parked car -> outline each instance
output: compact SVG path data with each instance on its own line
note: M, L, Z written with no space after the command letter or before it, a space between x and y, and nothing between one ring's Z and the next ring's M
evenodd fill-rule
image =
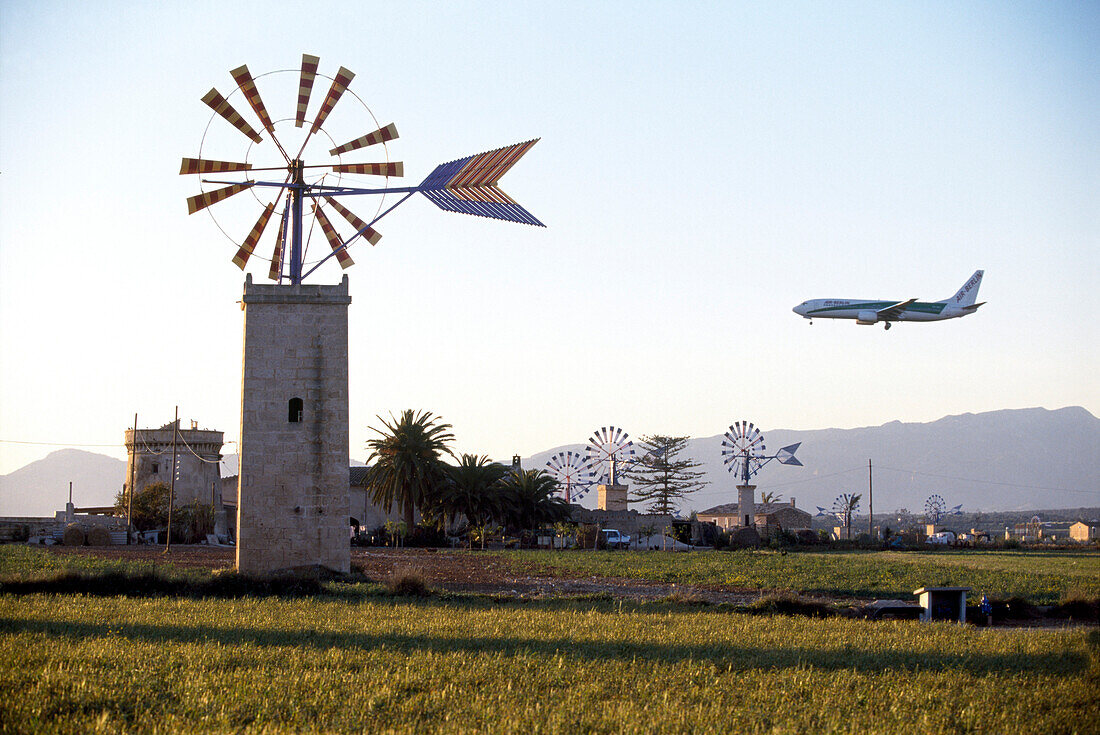
M622 534L620 531L613 529L604 529L600 531L601 540L604 541L608 549L624 549L628 548L631 540L630 536Z

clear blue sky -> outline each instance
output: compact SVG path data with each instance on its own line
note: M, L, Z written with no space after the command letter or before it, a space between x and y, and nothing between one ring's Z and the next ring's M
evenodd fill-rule
M351 456L361 458L374 416L411 407L432 409L454 425L460 449L504 458L583 440L598 426L613 423L632 433L715 435L741 417L767 428L848 427L1014 407L1079 405L1100 414L1100 331L1093 309L1100 270L1100 16L1096 3L751 3L547 2L466 3L7 2L0 10L0 440L0 473L7 473L58 447L11 441L69 443L121 457L121 436L137 411L143 426L168 422L174 408L235 440L239 430L242 274L229 261L235 250L204 215L187 216L184 199L197 191L194 178L176 176L181 156L195 156L210 112L199 100L211 86L231 92L230 70L245 62L255 73L296 67L303 52L319 55L325 75L344 65L358 74L351 86L382 122L395 121L402 135L390 150L415 183L440 162L538 136L543 140L504 178L503 187L549 226L546 230L444 213L418 198L382 220L377 248L353 250L351 326ZM790 307L818 296L945 299L977 268L986 269L981 311L963 320L883 329L801 320ZM338 281L335 265L313 282Z

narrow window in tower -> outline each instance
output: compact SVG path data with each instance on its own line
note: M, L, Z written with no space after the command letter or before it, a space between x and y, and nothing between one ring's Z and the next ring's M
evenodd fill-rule
M154 474L158 474L159 472L159 463L157 462L153 462L152 465L151 473Z
M300 423L303 419L303 399L296 397L289 399L288 410L288 422L295 423Z

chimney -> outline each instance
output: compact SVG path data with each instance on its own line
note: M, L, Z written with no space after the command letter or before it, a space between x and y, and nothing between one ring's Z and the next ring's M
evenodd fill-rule
M791 507L795 507L795 498L793 497L790 498L790 503Z

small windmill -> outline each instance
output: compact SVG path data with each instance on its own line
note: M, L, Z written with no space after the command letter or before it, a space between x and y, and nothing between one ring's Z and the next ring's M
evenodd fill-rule
M592 473L587 460L581 453L570 450L563 452L558 452L546 463L547 471L558 483L559 491L566 502L574 502L579 500L587 494L593 485Z
M850 539L850 528L852 515L858 510L861 498L861 494L848 493L844 493L835 498L831 509L827 510L818 506L818 516L832 517L839 522L846 532L846 536Z
M755 512L754 492L756 485L750 485L750 481L765 465L774 460L787 465L802 466L801 462L795 457L795 453L800 446L800 442L782 448L772 455L767 454L763 434L751 422L738 421L729 427L722 440L722 456L728 472L736 474L740 482L737 486L739 492L738 511L739 521L746 526L751 525Z
M629 469L637 460L633 442L625 431L613 426L602 427L590 437L586 449L586 460L593 475L599 483L614 486L619 484L620 470Z
M944 516L951 515L961 515L961 504L948 509L947 504L943 497L938 494L932 494L926 500L924 509L926 522L928 525L927 533L930 535L937 532L937 526Z
M361 238L375 245L382 236L373 227L383 217L418 192L442 210L540 226L545 226L499 188L499 180L539 139L535 139L440 164L418 185L367 187L350 185L345 179L352 176L382 177L385 181L404 176L403 162L389 161L387 143L399 138L395 124L380 125L365 104L349 88L356 74L341 66L332 78L319 73L319 57L303 53L293 115L272 117L259 91L257 81L272 82L278 75L293 74L295 70L284 70L253 76L245 64L230 72L237 88L226 97L213 88L201 100L213 110L197 158L183 158L180 175L202 175L201 184L212 187L187 199L189 215L251 190L261 211L242 241L227 233L239 246L232 260L243 271L272 219L279 222L268 273L270 279L298 284L333 257L344 270L354 264L347 249ZM234 160L211 159L207 137L216 138L211 127L218 116L244 137L235 138L246 147ZM348 135L362 134L342 142L326 129L340 100L351 98L357 101L364 127ZM339 200L347 196L402 195L398 201L383 210L381 203L370 221L359 217ZM316 78L330 79L330 87L310 124L305 120ZM305 260L310 238L319 229L331 251L314 262ZM267 137L250 124L230 100L239 92L244 97ZM346 161L344 157L367 149L380 150L382 161ZM350 234L340 234L335 223L350 225ZM264 181L264 175L280 174Z

